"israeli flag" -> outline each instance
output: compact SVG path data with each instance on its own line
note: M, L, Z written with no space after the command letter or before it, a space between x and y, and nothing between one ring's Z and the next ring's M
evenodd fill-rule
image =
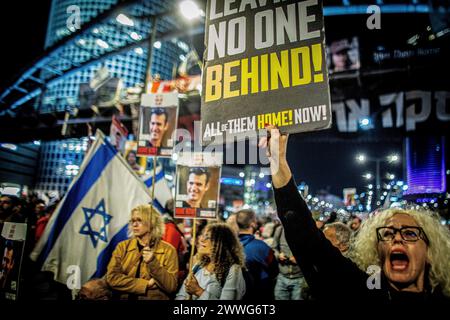
M156 168L155 178L156 184L154 190L154 206L161 212L165 212L165 206L167 202L173 198L172 193L165 178L165 174L163 170L162 166L158 165ZM145 184L149 188L150 194L152 189L153 183L153 171L147 175L143 176L142 178Z
M131 210L138 205L151 203L151 199L149 190L138 176L134 173L125 160L109 142L105 140L104 134L97 130L96 138L82 163L79 175L72 182L67 193L57 207L49 222L42 237L29 257L36 262L43 271L50 271L54 273L56 281L67 284L76 277L77 283L81 285L93 277L100 277L104 275L112 253L118 243L128 238L128 226Z

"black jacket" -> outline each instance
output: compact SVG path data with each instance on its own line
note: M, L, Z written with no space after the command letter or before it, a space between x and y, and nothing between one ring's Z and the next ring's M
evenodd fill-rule
M349 301L354 300L379 301L402 300L438 300L445 299L440 290L434 290L433 294L423 293L412 293L398 292L390 287L383 275L381 275L381 289L369 289L367 283L369 276L353 262L344 256L327 240L322 232L317 228L307 205L299 193L293 177L286 186L274 190L278 214L284 227L287 241L299 265L310 288L312 296L316 299L344 300Z

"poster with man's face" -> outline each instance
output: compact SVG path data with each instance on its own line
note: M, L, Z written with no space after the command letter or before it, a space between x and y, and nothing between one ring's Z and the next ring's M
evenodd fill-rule
M0 252L1 256L0 275L0 300L6 299L7 300L17 300L19 296L20 275L22 259L25 242L25 234L26 236L27 225L22 223L15 223L5 222L2 227L0 239Z
M359 69L360 68L359 45L357 36L352 38L346 38L333 41L327 46L327 59L328 69L330 73L333 73Z
M139 126L138 147L137 151L138 155L147 156L162 156L171 157L175 142L172 136L177 127L178 107L178 94L176 93L169 93L147 94L142 95L139 119Z
M344 188L343 191L343 195L344 205L347 206L355 206L356 204L355 196L356 194L356 188Z
M111 124L110 129L110 141L113 146L121 153L123 154L124 152L125 146L127 139L128 134L128 130L122 122L114 115L113 115Z
M125 158L127 162L134 171L134 172L140 176L144 175L146 169L147 159L146 157L139 157L137 154L137 142L135 141L126 141L125 145L124 158Z
M220 187L220 181L221 169L220 162L211 159L201 158L202 153L190 153L191 158L187 161L183 161L187 158L185 154L180 158L177 164L177 177L175 207L175 217L182 218L216 219L217 215Z

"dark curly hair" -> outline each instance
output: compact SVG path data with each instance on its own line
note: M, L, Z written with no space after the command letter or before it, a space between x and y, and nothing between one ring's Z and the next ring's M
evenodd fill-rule
M212 252L210 256L204 255L200 256L200 266L203 267L210 263L214 263L214 273L216 276L218 281L223 284L225 281L230 268L235 264L239 265L243 269L245 266L244 252L242 246L232 229L226 223L213 223L206 226L203 232L210 232L211 236Z

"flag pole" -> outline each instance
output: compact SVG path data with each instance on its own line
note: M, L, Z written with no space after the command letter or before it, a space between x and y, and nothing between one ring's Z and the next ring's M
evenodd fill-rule
M196 220L194 217L193 221L192 238L192 242L190 256L189 265L190 273L192 273L192 266L194 254L194 252L196 241Z

